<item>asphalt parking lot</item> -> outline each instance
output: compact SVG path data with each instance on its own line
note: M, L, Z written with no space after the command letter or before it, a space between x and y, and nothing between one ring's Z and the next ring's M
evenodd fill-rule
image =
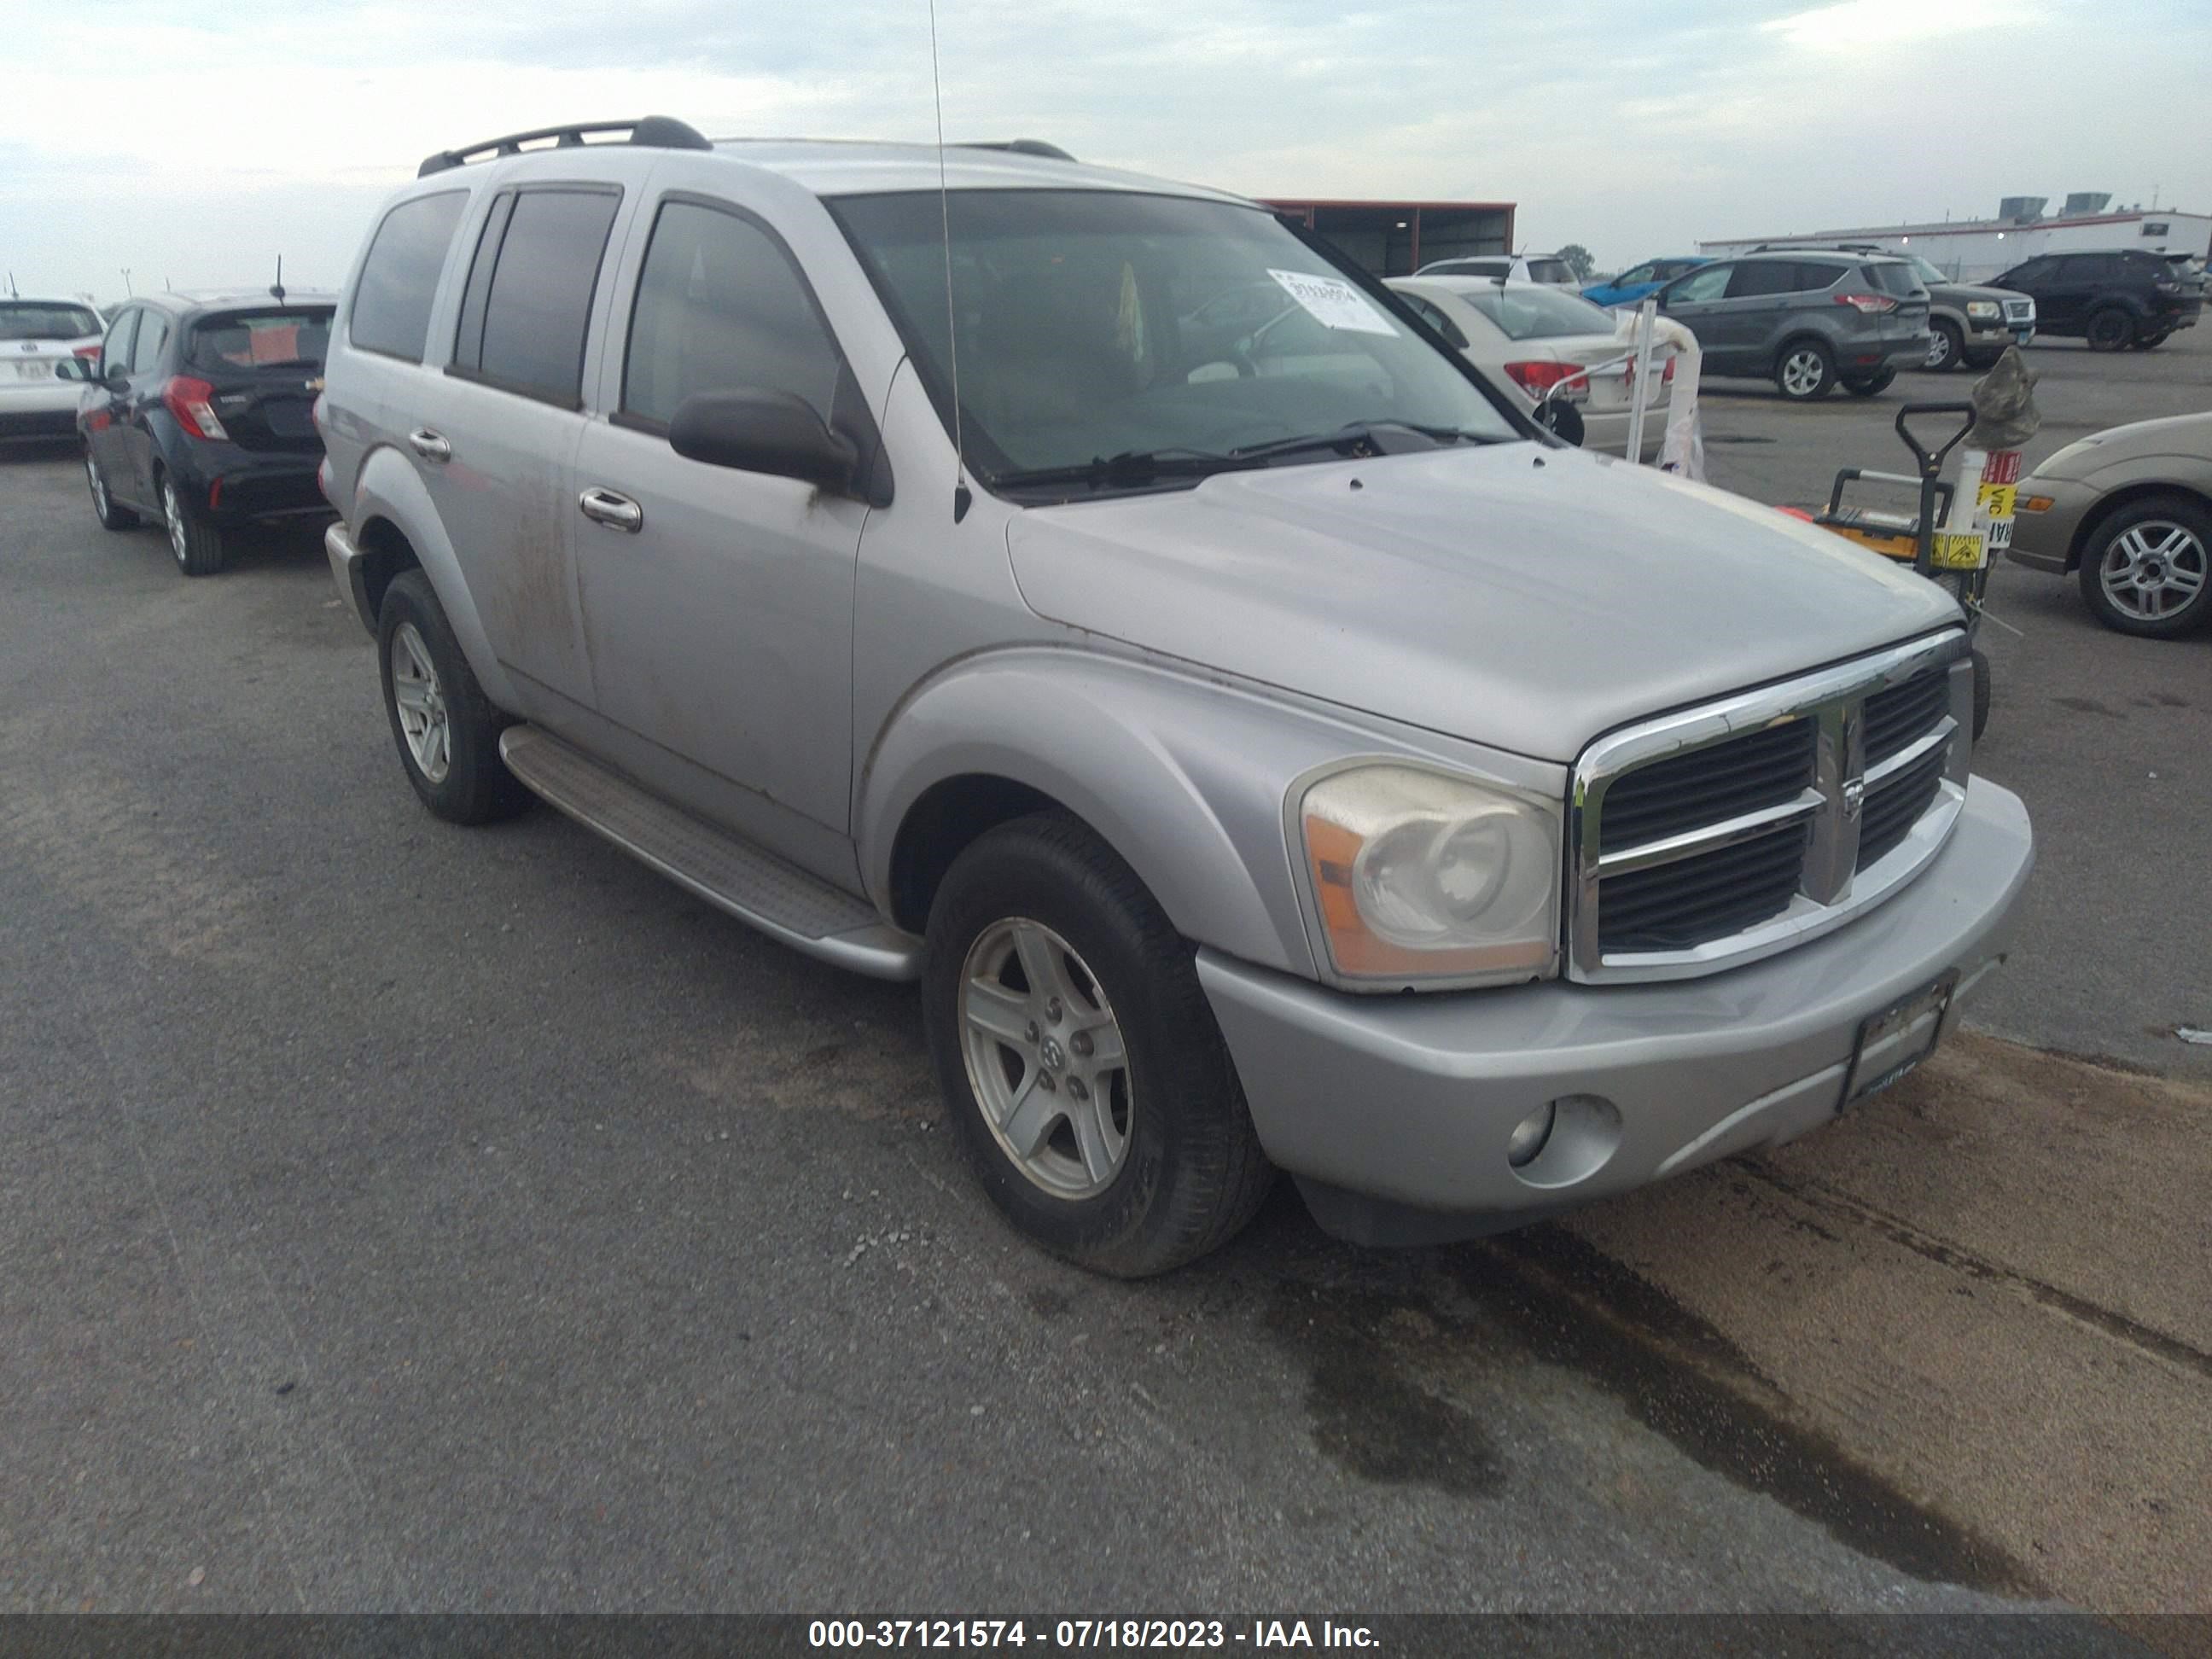
M2042 854L2014 962L1971 1037L1822 1135L1503 1240L1443 1250L1364 1254L1323 1239L1286 1190L1231 1249L1169 1279L1130 1286L1085 1277L1014 1241L965 1184L933 1091L910 991L845 977L755 937L549 811L484 832L433 822L403 784L377 701L371 651L308 538L272 539L218 580L181 581L157 535L100 532L67 448L0 454L0 1609L468 1609L1218 1613L1228 1610L2206 1608L2212 1480L2212 1057L2170 1035L2212 1020L2211 635L2161 646L2104 633L2061 581L2005 569L1993 585L1996 712L1980 767L2028 799ZM1707 410L1713 482L1773 502L1811 503L1838 464L1893 465L1895 401L1965 386L1913 375L1884 398L1796 410L1742 382L1714 388ZM2047 423L2029 459L2104 423L2212 404L2212 337L2142 356L2034 349Z

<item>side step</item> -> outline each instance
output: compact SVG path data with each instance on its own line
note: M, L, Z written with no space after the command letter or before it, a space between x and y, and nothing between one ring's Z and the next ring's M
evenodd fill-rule
M501 734L500 753L514 776L548 803L711 904L799 951L869 976L908 981L920 975L921 941L885 922L868 903L673 806L542 730L518 724Z

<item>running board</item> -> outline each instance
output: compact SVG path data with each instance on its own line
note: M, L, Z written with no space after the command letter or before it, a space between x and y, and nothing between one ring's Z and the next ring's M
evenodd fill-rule
M502 732L499 751L514 776L548 803L707 902L799 951L872 977L909 981L920 976L921 941L885 922L867 902L676 807L542 730L520 724Z

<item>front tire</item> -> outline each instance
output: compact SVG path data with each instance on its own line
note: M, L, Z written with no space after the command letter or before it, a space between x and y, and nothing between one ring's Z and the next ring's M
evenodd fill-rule
M1193 951L1129 866L1079 821L1049 812L992 829L957 857L936 892L927 926L923 991L925 1023L940 1085L969 1161L990 1200L1016 1228L1045 1248L1093 1271L1129 1279L1165 1272L1217 1249L1248 1223L1273 1178L1256 1138L1232 1063L1197 978Z
M2084 542L2078 575L2086 603L2100 622L2118 632L2143 637L2170 638L2184 635L2212 619L2212 514L2200 503L2185 496L2161 495L2135 500L2097 525Z
M171 550L180 572L187 577L199 577L220 573L225 562L228 550L222 533L212 526L193 520L186 514L171 477L165 472L159 480L159 494Z
M1957 368L1964 357L1964 339L1957 325L1941 319L1931 325L1930 341L1923 368L1930 372L1948 372Z
M1978 745L1988 725L1991 697L1991 670L1986 655L1978 648L1971 652L1972 685L1972 738Z
M127 531L137 527L140 521L137 513L115 503L96 459L88 448L85 457L88 484L97 520L103 529L112 532Z
M1894 380L1896 372L1893 368L1886 367L1870 376L1848 378L1844 380L1844 388L1853 396L1863 398L1874 396L1887 389Z
M2128 312L2117 307L2107 307L2095 312L2088 321L2086 336L2088 349L2098 352L2106 352L2126 349L2136 338L2136 322Z
M403 572L387 586L379 612L378 645L383 701L403 767L416 794L434 815L455 823L480 824L511 816L528 804L529 793L508 772L498 752L498 738L507 720L485 698L428 579L419 568Z
M1774 378L1778 390L1788 401L1808 404L1826 396L1837 381L1837 371L1833 356L1824 343L1815 340L1802 340L1785 347L1776 364Z

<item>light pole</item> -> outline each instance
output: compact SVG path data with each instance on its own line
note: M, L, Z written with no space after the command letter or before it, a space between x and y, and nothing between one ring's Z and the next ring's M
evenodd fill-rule
M126 297L135 297L135 292L131 284L131 268L120 268L120 271L125 282L126 289Z

